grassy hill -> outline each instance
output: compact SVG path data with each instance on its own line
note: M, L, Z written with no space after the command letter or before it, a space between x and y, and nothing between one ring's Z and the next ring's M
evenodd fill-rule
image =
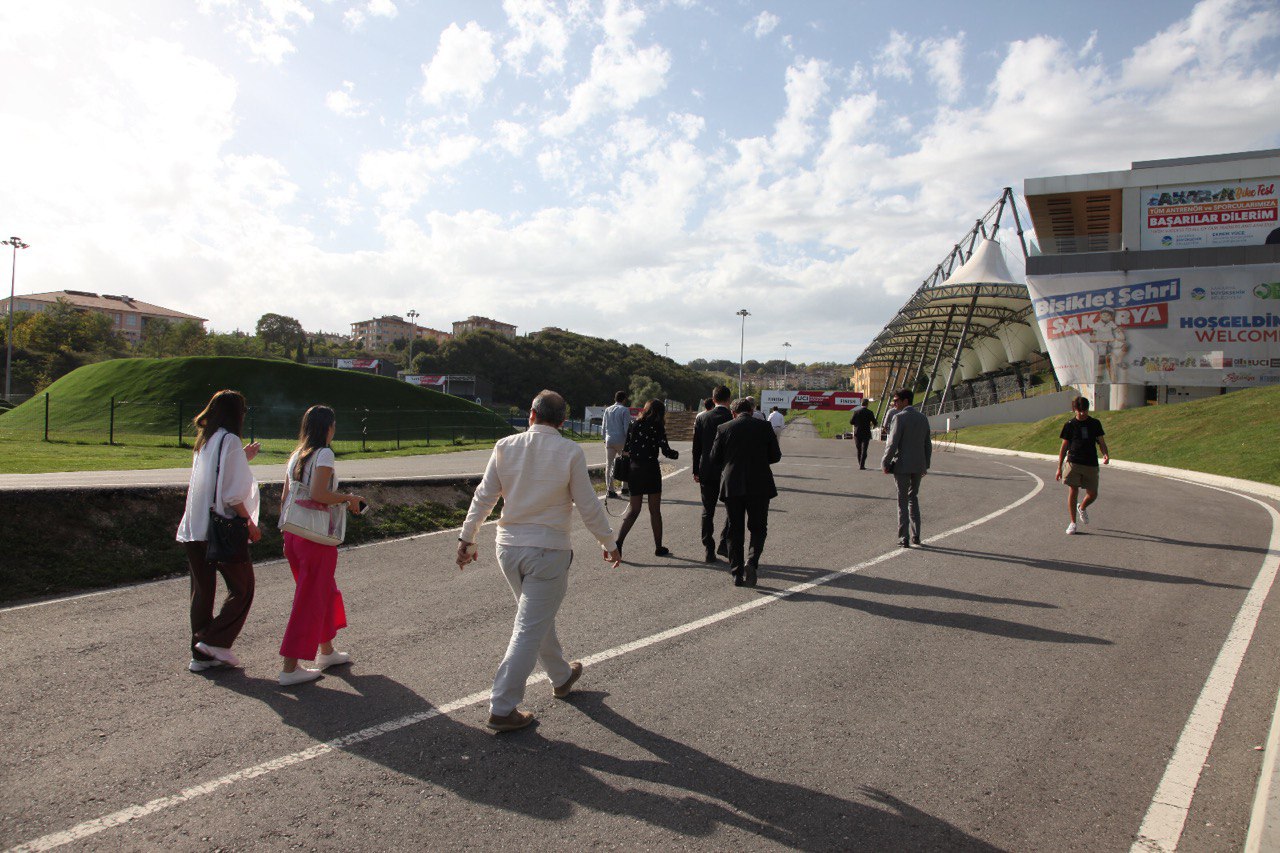
M1114 458L1187 469L1280 485L1280 387L1239 390L1225 395L1173 405L1163 405L1120 411L1095 413L1106 429L1106 440ZM968 427L958 431L958 442L1057 455L1061 442L1059 434L1068 412L1034 423Z
M117 443L177 443L179 434L189 442L195 432L191 422L215 391L231 387L244 393L251 408L245 431L260 439L295 439L302 413L313 403L330 404L338 413L337 443L365 445L372 442L421 444L496 438L511 432L506 422L488 410L465 400L381 376L272 360L220 357L120 359L83 366L48 386L49 439L106 443L112 419L111 399L115 397L114 428ZM0 438L43 437L46 397L42 393L0 417Z

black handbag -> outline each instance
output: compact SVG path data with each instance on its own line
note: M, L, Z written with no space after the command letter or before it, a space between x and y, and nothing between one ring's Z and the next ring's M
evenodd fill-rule
M631 463L629 457L621 456L614 460L613 475L614 479L625 482L630 479L631 467Z
M249 542L248 519L235 515L230 518L223 517L212 505L209 509L209 523L206 547L206 558L207 562L232 563L240 563L247 562L249 558ZM222 444L226 438L225 433L218 447L218 460L215 472L215 482L214 503L216 506L218 490L220 483L220 467Z

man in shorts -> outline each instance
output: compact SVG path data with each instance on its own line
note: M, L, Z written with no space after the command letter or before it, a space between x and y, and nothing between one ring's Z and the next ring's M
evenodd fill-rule
M1078 517L1080 523L1089 524L1087 508L1095 502L1098 494L1100 469L1097 451L1101 446L1103 464L1109 464L1109 452L1104 437L1104 431L1101 422L1089 415L1089 399L1077 396L1072 403L1074 417L1065 424L1060 434L1062 441L1058 461L1056 478L1069 487L1068 501L1070 522L1066 530L1066 534L1076 534ZM1077 503L1080 488L1085 489L1085 498ZM1065 475L1063 465L1064 457L1067 463Z

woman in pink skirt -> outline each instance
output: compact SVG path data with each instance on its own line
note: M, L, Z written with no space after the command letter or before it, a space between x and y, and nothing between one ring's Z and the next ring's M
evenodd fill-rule
M280 651L284 661L278 682L284 687L315 680L326 667L350 663L350 655L334 650L332 642L338 631L347 625L342 596L336 585L337 546L318 543L286 531L283 535L285 554L296 582L295 597ZM330 446L336 430L336 415L330 407L318 405L307 410L302 419L298 447L289 459L281 507L281 517L292 501L306 501L327 506L345 503L357 514L364 500L359 495L338 493L334 454ZM299 666L299 660L314 661L319 665L315 668Z

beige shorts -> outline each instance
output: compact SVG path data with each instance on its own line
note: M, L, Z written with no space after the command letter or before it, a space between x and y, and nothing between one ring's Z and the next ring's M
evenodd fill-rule
M1100 471L1099 466L1083 466L1066 462L1062 482L1068 486L1082 487L1087 491L1096 493L1099 489Z

